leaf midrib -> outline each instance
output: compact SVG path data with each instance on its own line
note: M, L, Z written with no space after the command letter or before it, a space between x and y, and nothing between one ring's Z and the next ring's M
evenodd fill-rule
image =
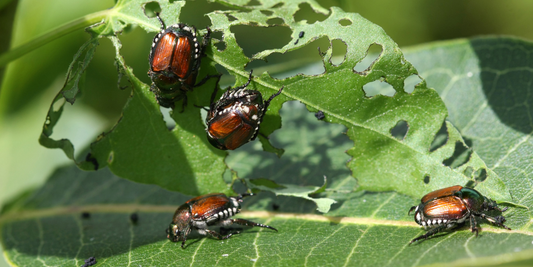
M10 222L31 219L63 215L76 214L83 212L98 213L108 213L131 214L132 212L155 213L173 213L176 209L176 205L150 205L128 204L120 204L118 205L92 205L48 208L37 210L22 210L9 212L0 216L0 225ZM420 228L420 226L413 221L400 221L359 217L342 217L297 213L267 212L269 211L244 211L238 214L239 217L274 219L290 219L305 220L323 222L330 222L338 224L375 225ZM515 230L511 231L494 227L484 227L483 231L498 233L516 233L533 236L533 231Z

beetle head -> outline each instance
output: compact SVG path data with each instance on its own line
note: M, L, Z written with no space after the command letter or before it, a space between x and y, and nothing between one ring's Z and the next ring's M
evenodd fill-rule
M184 204L179 207L176 211L174 215L173 220L169 225L168 229L166 230L168 239L174 242L182 241L185 242L187 236L191 230L190 226L191 222L191 215L190 208L188 204Z
M486 211L495 210L500 212L504 212L509 208L507 207L500 209L497 204L497 203L489 198L485 197L485 199L483 205L483 206Z

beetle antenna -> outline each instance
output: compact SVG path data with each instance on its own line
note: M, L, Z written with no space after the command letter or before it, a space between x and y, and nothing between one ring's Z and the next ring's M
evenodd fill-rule
M282 86L277 93L273 94L267 101L265 101L264 105L264 109L266 110L272 100L281 93L284 88L284 86Z
M250 70L249 78L247 82L242 86L243 88L247 87L250 83L252 79L252 76L253 70Z
M155 12L157 18L162 26L161 30L162 29L163 31L166 27L165 28L165 23L163 21L160 16L160 13L159 12Z
M214 75L215 77L218 76L218 78L216 82L214 90L211 96L210 103L210 109L213 109L214 107L215 98L219 88L219 82L222 75L223 74L218 74L220 75Z

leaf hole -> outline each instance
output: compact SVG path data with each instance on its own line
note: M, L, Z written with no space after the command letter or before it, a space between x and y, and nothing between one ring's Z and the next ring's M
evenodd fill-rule
M280 54L282 53L274 53L265 58L267 60L262 60L256 59L249 63L246 68L248 70L261 68L261 72L266 71L273 77L277 79L282 79L300 74L309 75L318 75L325 72L325 68L323 63L316 63L317 62L322 62L322 57L317 53L316 47L329 47L330 43L327 37L324 36L319 39L315 40L299 49ZM302 69L302 62L309 63ZM291 71L295 69L298 71Z
M426 174L423 180L425 184L429 184L430 180L430 176Z
M277 8L279 8L283 6L285 4L282 2L280 2L271 7L272 9Z
M226 14L226 18L227 17L229 22L236 21L237 19L237 18L229 14Z
M418 75L411 75L404 80L404 91L410 94L411 93L413 92L415 88L422 80Z
M52 110L55 112L58 112L63 106L66 102L67 102L65 98L61 98L57 100L58 101L53 102L52 106Z
M393 87L389 84L385 82L382 81L385 79L381 78L383 79L378 80L368 83L363 86L363 91L365 92L365 96L370 98L371 97L378 95L382 95L392 97L396 92Z
M312 24L318 21L323 22L327 17L328 16L315 12L308 3L303 3L299 5L299 10L294 14L294 18L296 22L305 21L309 24Z
M331 59L330 58L330 63L335 66L340 66L345 60L346 59L347 47L346 43L339 39L334 39L331 44L332 46L333 51L333 55Z
M383 50L382 46L378 44L371 44L367 50L366 56L354 66L353 70L358 73L363 74L371 69L371 68L374 63L380 56Z
M447 143L449 137L446 125L446 121L444 121L439 130L435 136L430 146L430 150L428 151L432 152L438 149L443 146Z
M342 26L348 26L352 24L352 21L346 18L339 20L339 24Z
M485 168L480 168L480 169L476 171L474 176L475 180L477 183L484 182L486 180L487 176L487 172Z
M464 187L469 188L474 188L476 186L476 182L472 180L468 180L470 181L467 181L465 185L464 186Z
M273 13L273 11L267 10L260 10L260 12L266 16L271 16Z
M168 130L171 131L175 128L176 124L170 113L170 110L172 109L168 108L160 107L160 110L163 116L163 120ZM176 103L176 107L180 107L182 104L182 102L181 101Z
M395 138L401 141L403 141L405 138L408 132L409 128L407 121L403 120L399 120L396 125L392 128L390 130L391 135Z
M215 67L218 73L223 74L219 83L220 85L220 89L224 90L225 91L227 87L234 86L236 81L235 76L231 75L230 74L227 69L220 65L221 64L216 64ZM246 71L249 72L249 70ZM254 72L255 73L258 71Z
M231 29L235 36L237 42L243 49L245 55L250 57L259 52L270 49L281 48L291 40L291 34L292 32L289 27L284 26L266 27L254 27L242 25L231 26Z
M274 26L278 26L284 24L284 20L280 18L272 18L267 20L267 24Z
M463 173L466 177L471 178L472 178L474 171L474 169L472 167L468 166L464 171Z
M144 14L149 18L154 18L156 17L156 13L161 13L161 8L158 2L152 1L154 2L149 2L144 4L143 6Z
M473 153L472 149L471 149L464 145L462 141L458 141L455 143L455 147L453 155L449 158L444 160L443 164L452 168L456 168L464 164L469 160L472 153Z
M221 32L216 31L211 33L212 43L214 44L218 51L224 51L226 47L227 46L225 41L223 39L223 33Z

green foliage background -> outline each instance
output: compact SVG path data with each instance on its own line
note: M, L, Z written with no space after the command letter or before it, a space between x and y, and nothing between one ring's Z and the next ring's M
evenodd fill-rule
M467 176L468 168L451 164L454 170L447 168L438 169L438 164L453 154L455 141L463 143L462 138L468 147L473 147L475 152L470 155L470 164L488 167L488 186L484 189L487 194L499 200L504 200L531 208L528 154L528 136L531 131L528 123L529 83L528 59L531 49L529 43L510 39L476 39L471 41L461 41L453 43L443 43L412 49L407 55L408 60L412 62L423 78L427 79L428 86L436 89L444 100L450 113L449 118L459 131L454 133L454 126L450 124L446 126L453 142L441 154L432 156L421 153L406 157L404 152L394 148L381 155L376 153L375 158L384 157L380 160L372 161L358 160L357 153L362 153L360 149L365 146L357 140L369 140L375 137L376 130L371 131L367 138L365 132L349 126L369 126L364 123L360 124L355 120L348 121L348 134L356 143L355 149L348 153L356 158L349 165L359 181L358 186L344 164L349 158L343 151L354 145L340 133L346 130L339 125L317 124L311 114L300 107L285 106L281 111L290 111L283 114L284 126L273 138L274 146L286 149L285 155L279 160L272 154L265 154L259 147L259 142L252 143L242 150L232 153L225 163L238 172L240 177L253 178L265 177L284 184L296 184L302 186L321 186L323 174L328 176L328 189L338 191L329 191L321 196L332 198L339 202L328 215L343 218L338 221L331 219L338 228L328 228L322 217L309 216L301 218L294 216L285 218L279 214L272 218L264 213L248 213L243 215L287 229L278 235L254 231L249 235L241 235L237 241L229 240L227 250L250 249L249 244L255 244L257 249L244 253L248 258L265 260L263 264L280 263L274 258L264 257L255 257L260 255L282 255L285 260L297 252L289 249L282 250L285 241L287 248L301 246L300 250L303 254L298 259L305 259L305 263L314 264L321 264L320 257L312 259L316 252L332 255L342 248L349 249L344 253L339 253L339 259L332 259L332 262L348 262L382 265L386 264L375 260L379 254L373 256L378 250L379 240L388 239L391 243L382 249L399 248L393 257L385 259L388 264L399 262L403 265L412 265L447 262L451 259L441 258L437 252L447 247L466 247L461 252L451 249L459 260L458 264L479 264L528 261L527 253L531 229L531 217L528 210L513 208L506 215L512 228L521 230L510 234L483 224L488 229L482 237L492 241L473 239L468 231L455 232L447 236L425 242L413 248L405 246L406 241L420 234L421 230L412 223L412 218L406 216L405 211L427 190L400 184L390 186L391 176L383 175L390 172L382 171L388 165L379 165L392 159L399 160L393 168L395 176L401 181L410 173L401 168L410 165L406 162L401 162L401 158L421 160L414 166L428 164L429 169L436 168L435 173L431 173L431 178L458 175L458 183L463 179L461 175ZM87 176L74 169L69 169L70 174L68 178L79 177L79 188L96 188L87 191L83 190L78 193L74 188L67 186L68 180L61 181L61 171L55 173L45 186L33 193L19 194L23 191L42 183L59 162L64 162L64 155L58 151L44 150L35 143L46 112L47 106L63 82L63 75L76 51L87 38L87 34L78 31L77 36L71 35L53 42L12 63L5 71L2 86L0 105L2 118L0 130L2 166L0 183L2 190L2 202L17 196L15 201L11 201L3 210L3 233L12 233L11 237L5 238L3 244L11 247L12 243L27 242L23 247L32 247L40 233L49 233L55 237L53 225L60 221L60 225L73 230L66 235L74 234L80 229L97 228L101 225L126 225L119 230L127 230L131 240L114 239L103 242L120 247L126 245L112 253L97 254L109 265L114 265L124 262L122 251L129 251L129 261L132 256L148 264L163 264L149 260L153 257L142 256L162 245L166 247L170 253L178 253L186 261L191 261L190 254L175 250L175 246L161 239L159 235L161 224L166 224L176 204L184 201L188 197L177 194L171 195L158 201L157 195L166 196L161 189L154 187L129 188L116 195L117 199L94 199L94 196L107 195L105 189L99 187L106 182L97 183L96 178L105 178L112 182L112 174L99 172ZM118 119L123 105L129 96L129 92L116 90L116 68L113 64L114 52L109 42L102 40L94 59L87 71L85 88L90 88L73 107L67 107L63 120L55 129L54 136L65 136L73 141L77 149L83 147L99 133L110 128ZM113 3L85 3L89 6L80 6L76 3L70 8L64 3L38 5L30 1L19 1L14 33L13 46L32 39L35 35L59 24L61 19L67 21L80 17L83 13L91 10L95 12L110 7ZM250 67L255 69L256 76L266 69L275 75L291 75L285 71L295 66L307 65L307 69L297 69L308 74L315 68L315 74L322 72L320 66L308 65L308 62L320 60L315 47L320 46L323 52L327 50L328 42L323 38L309 44L303 49L288 53L282 56L275 54L269 57L269 63L251 62ZM149 83L146 73L146 59L153 33L146 33L142 29L128 27L120 37L122 45L121 54L140 82ZM274 210L273 204L283 207L278 211L302 214L312 213L316 207L314 203L282 196L274 198L267 193L250 201L247 208L253 211ZM244 46L244 53L248 56L265 49L279 48L292 40L286 38L287 32L283 28L278 32L258 32L273 43L253 43L260 38L246 37L248 33L246 27L235 26L235 35L240 46ZM420 23L420 18L412 15L410 20L402 19L394 20L394 26L402 25L396 21L415 21L413 30L402 34L388 33L387 22L379 23L378 18L372 20L372 12L364 15L363 10L378 10L363 6L353 7L350 1L336 3L347 11L353 8L375 23L384 27L388 34L401 44L403 38L408 40L403 42L411 44L415 38L407 38L416 33L415 29L426 28L439 23ZM217 4L206 4L200 1L187 3L185 7L196 12L183 12L182 20L196 25L201 29L210 24L209 19L198 15L208 12L208 8L217 9L227 8ZM202 239L198 243L194 243L188 248L201 255L200 260L218 252L216 240ZM292 90L285 91L293 95L288 99L297 99L311 106L316 103L315 107L322 109L336 105L306 99L305 91L300 98L297 93L298 88L295 84ZM408 6L409 13L395 9L394 15L405 17L412 13L429 15L433 9L420 4L415 6ZM79 265L79 260L96 251L90 249L85 252L86 246L73 246L77 253L67 252L66 258L77 258L68 264ZM127 213L140 209L141 217L152 223L135 228L127 222ZM93 209L96 214L87 227L77 216L79 210L78 206ZM259 79L259 90L274 90L281 85L265 76ZM11 254L12 260L16 258L20 264L31 262L35 260L31 255L48 255L38 248L36 252L22 253L31 256L26 258ZM496 5L484 5L484 15L493 14L490 18L496 21L505 11L500 12ZM455 15L457 18L474 17L473 4L456 4L466 6ZM296 14L313 22L313 17L321 20L326 17L315 13L304 5L309 10ZM451 17L457 30L451 31L460 35L470 35L463 25L456 22L464 20ZM378 123L377 128L381 127L385 138L398 119L388 118L391 125ZM328 121L339 122L348 119L348 115L336 116L336 111L328 110ZM379 93L385 94L390 88L385 88L379 83L372 83L375 88L363 87L367 93L372 89ZM359 186L373 191L394 190L397 192L373 193L364 192L348 193ZM57 21L50 20L49 14L58 10L73 9L63 17L54 16ZM111 183L110 189L117 189L113 186L125 187L133 186L120 179ZM500 26L497 30L489 25L479 33L497 33L506 27ZM26 220L18 216L26 211L33 212L36 219ZM43 18L39 24L33 24L32 28L24 25L32 23L26 17L39 18L39 14ZM342 54L343 45L334 42L333 55ZM430 31L437 39L451 37L442 31ZM346 236L343 232L356 233L349 239L344 239L341 243L335 235ZM58 192L71 192L60 201L48 196L61 194ZM411 129L437 126L436 131L440 125L429 123L425 125L410 125ZM510 1L505 7L509 8L523 8L519 2ZM241 84L246 72L236 70L238 78L236 84ZM505 21L510 25L521 17L519 13ZM306 144L300 137L303 132L313 137ZM104 236L118 229L114 227L98 233ZM60 257L58 262L54 263L56 259L47 258L43 260L51 264L58 264L62 262ZM519 33L519 27L506 26L511 29L508 33ZM502 190L502 184L510 188L512 194L498 196L498 194L507 194L508 190ZM92 241L83 237L74 238L90 245ZM413 254L425 256L410 261L408 256ZM373 151L375 144L370 144L363 154ZM155 214L147 209L158 207L161 214ZM499 55L494 59L487 59L482 56L489 54ZM71 207L66 213L54 209L62 207ZM116 205L116 209L104 210L107 204ZM270 166L284 166L288 167L273 171ZM490 258L496 249L498 253L498 260ZM221 262L226 258L217 254L214 258ZM369 66L372 59L368 59L360 65ZM434 140L432 136L423 135L427 140L422 143ZM289 188L289 195L295 195L296 189ZM51 257L55 258L54 251L58 248L51 247ZM312 29L306 29L308 39L312 34ZM300 125L290 125L295 121L305 121ZM3 11L13 8L14 4L8 4ZM226 84L234 84L230 79L222 81ZM49 224L43 221L39 218L50 218ZM444 184L432 183L437 189ZM54 203L46 203L43 199L54 200ZM368 256L363 258L352 256L361 254ZM323 131L309 131L313 129L328 129ZM506 92L513 92L511 100ZM347 60L353 60L356 55L351 55ZM127 194L138 195L128 199ZM308 240L314 234L317 240ZM213 263L199 261L200 265ZM280 62L291 62L292 64L277 64ZM28 229L41 229L34 233ZM258 240L265 244L258 247ZM299 83L298 79L293 79L293 83ZM27 235L18 236L13 233L19 233ZM282 246L271 246L280 242ZM319 148L309 151L308 147ZM284 158L290 158L287 162L283 163ZM448 29L455 29L446 23ZM384 105L384 111L391 107ZM380 176L375 178L377 169ZM421 99L428 101L427 95ZM374 109L380 105L370 105ZM317 189L307 189L307 193ZM389 100L383 96L384 103ZM495 179L502 181L494 184ZM153 30L158 28L155 22ZM406 95L406 101L412 98ZM38 210L43 210L44 214L40 214ZM132 243L136 249L132 252ZM329 71L336 71L333 66ZM461 155L454 155L460 160ZM231 265L237 262L226 262ZM379 15L384 11L381 7ZM407 122L415 122L416 118ZM145 196L143 192L151 192ZM450 254L443 251L444 256ZM490 246L486 243L499 245ZM297 35L297 30L291 35ZM189 192L193 194L200 192Z

